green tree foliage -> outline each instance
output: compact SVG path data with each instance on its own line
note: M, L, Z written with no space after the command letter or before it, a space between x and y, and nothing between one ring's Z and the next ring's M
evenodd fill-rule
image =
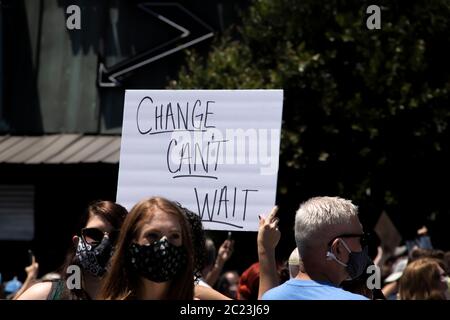
M412 230L427 218L442 218L448 211L448 188L441 189L449 179L449 131L450 49L449 43L450 0L424 1L375 1L259 0L251 5L235 35L218 38L205 59L193 52L188 53L186 67L180 71L178 80L171 82L171 88L228 89L283 88L285 93L279 181L279 200L294 210L302 199L315 195L340 195L354 199L363 209L366 221L372 225L382 209L387 209L395 221ZM381 30L368 30L366 26L366 9L371 3L381 6Z

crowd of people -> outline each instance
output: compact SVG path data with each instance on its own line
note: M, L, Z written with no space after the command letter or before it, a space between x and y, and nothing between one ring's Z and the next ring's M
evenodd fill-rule
M260 215L257 239L258 261L251 265L242 273L224 268L233 253L234 241L228 238L217 249L214 241L206 236L199 216L176 202L160 197L153 197L139 202L129 212L119 204L109 201L97 201L91 204L80 222L79 233L72 238L73 245L60 269L38 278L39 265L35 260L26 268L27 278L23 283L15 279L3 282L0 291L0 298L24 300L82 300L91 299L114 300L157 300L162 299L197 300L374 300L378 299L405 300L445 300L450 297L449 284L450 254L433 248L426 229L419 230L418 238L387 256L380 247L376 257L370 257L366 235L359 220L357 207L349 200L336 197L314 197L301 204L296 214L294 227L296 247L285 263L276 260L275 251L281 236L278 226L277 206L266 216Z

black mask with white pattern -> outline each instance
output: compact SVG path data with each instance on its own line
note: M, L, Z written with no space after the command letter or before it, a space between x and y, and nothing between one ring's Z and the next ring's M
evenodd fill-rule
M82 267L82 269L88 272L94 276L99 277L103 276L106 272L107 266L110 258L113 252L113 248L109 237L105 236L99 244L95 246L88 244L81 236L79 240L75 255L75 262Z
M136 271L141 275L154 282L165 282L171 280L176 277L187 263L187 256L186 249L182 246L176 246L171 244L165 236L158 241L156 241L149 245L141 245L134 243L132 243L129 249L129 255L128 260Z

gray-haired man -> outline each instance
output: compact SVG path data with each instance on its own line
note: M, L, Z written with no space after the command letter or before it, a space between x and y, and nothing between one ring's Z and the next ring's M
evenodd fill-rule
M267 291L261 299L268 300L287 300L291 299L320 300L367 300L364 296L353 294L338 287L343 280L356 278L363 273L367 263L368 258L363 229L358 217L357 207L348 200L336 197L316 197L308 200L302 204L296 214L295 223L295 237L297 245L303 264L296 278L290 280L279 286Z

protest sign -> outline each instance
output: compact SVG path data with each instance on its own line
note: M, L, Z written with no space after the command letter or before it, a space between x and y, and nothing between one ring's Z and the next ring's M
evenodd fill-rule
M283 90L126 90L125 99L117 197L117 202L129 209L140 200L153 196L162 196L178 202L201 216L205 229L241 231L256 231L258 227L258 215L268 213L275 203L277 180L281 123Z

